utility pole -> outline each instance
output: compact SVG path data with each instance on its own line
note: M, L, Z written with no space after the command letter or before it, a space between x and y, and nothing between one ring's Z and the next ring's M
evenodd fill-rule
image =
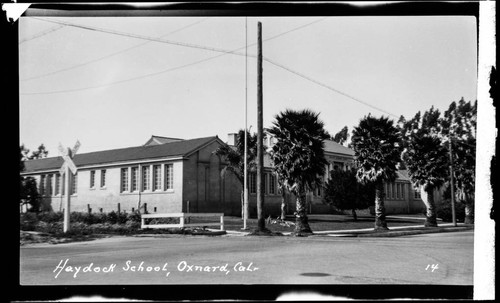
M261 231L265 230L265 220L263 216L264 197L263 154L263 108L262 69L262 26L261 22L258 22L258 40L257 81L258 79L257 88L258 92L257 93L257 179L257 211L258 225L257 230Z
M449 148L450 168L450 179L451 199L452 216L453 226L457 226L456 220L455 205L454 186L453 166L452 146L452 138L453 137L449 136Z
M244 142L244 206L243 204L244 210L244 223L243 230L247 230L247 221L249 216L248 211L249 213L248 200L248 180L247 182L248 176L248 144L247 131L248 133L247 126L247 107L248 103L247 74L247 57L248 59L247 52L247 17L245 17L245 76L245 115L244 119L245 123Z

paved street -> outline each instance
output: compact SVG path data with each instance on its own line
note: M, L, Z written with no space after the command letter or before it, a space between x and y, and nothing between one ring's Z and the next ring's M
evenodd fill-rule
M315 236L306 238L229 236L215 237L198 236L126 237L115 237L86 242L77 242L57 245L43 244L24 246L20 249L20 285L150 284L418 284L473 285L473 231L460 232L427 234L402 237L378 238L350 238Z

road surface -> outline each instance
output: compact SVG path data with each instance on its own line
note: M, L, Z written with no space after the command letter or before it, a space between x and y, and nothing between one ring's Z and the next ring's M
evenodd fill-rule
M39 244L20 247L20 285L77 285L180 284L184 285L197 284L425 284L448 285L473 285L473 231L426 234L402 237L380 238L353 238L318 236L303 238L291 237L203 236L114 237L85 242L76 242L56 245Z

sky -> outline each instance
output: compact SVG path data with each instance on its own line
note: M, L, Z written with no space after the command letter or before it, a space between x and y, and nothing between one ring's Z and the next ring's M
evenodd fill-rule
M58 145L72 147L78 139L81 143L80 153L142 145L153 135L189 139L218 135L225 142L228 134L245 128L245 99L249 130L256 133L257 117L257 22L262 22L263 50L263 105L264 127L270 127L276 114L286 109L310 109L319 113L327 131L333 135L347 125L350 131L369 113L375 116L388 116L396 121L402 115L408 118L433 106L443 112L451 102L460 100L473 101L477 99L477 43L475 18L467 16L381 17L244 17L21 17L19 21L20 143L33 151L43 142L51 156L58 156Z

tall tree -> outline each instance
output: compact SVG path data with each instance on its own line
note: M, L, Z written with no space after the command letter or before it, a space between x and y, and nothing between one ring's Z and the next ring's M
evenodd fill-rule
M269 131L276 139L276 143L272 148L271 157L276 171L282 183L281 185L296 196L296 225L295 234L300 235L312 233L311 229L309 225L306 210L306 193L320 185L320 176L324 175L327 162L324 155L324 140L330 138L324 129L324 124L319 118L319 114L307 109L298 111L288 109L275 116L275 120Z
M463 98L457 102L452 102L441 120L442 128L441 133L443 141L449 144L451 139L452 161L452 166L454 181L454 190L457 199L465 204L465 210L466 214L465 223L473 223L474 196L475 188L475 167L477 116L477 102L465 102Z
M331 171L329 179L325 187L325 193L323 199L324 202L332 205L338 209L343 210L351 210L354 220L357 220L356 209L365 209L374 203L375 189L372 183L359 183L356 178L356 170L352 169L347 170L335 170Z
M435 190L441 187L448 178L448 150L439 137L441 127L439 110L432 107L422 115L419 111L410 121L405 121L400 129L402 137L406 139L404 142L404 149L401 156L405 163L411 180L416 189L423 188L426 194L426 199L424 199L426 206L426 220L424 224L427 227L437 227L436 214L436 207L434 199L434 194Z
M358 168L356 175L358 181L365 184L373 181L375 188L375 230L388 230L385 218L384 191L384 182L393 182L396 178L397 166L400 156L399 137L399 133L392 121L384 117L376 118L368 115L361 120L358 126L354 128L351 143L355 152L355 161Z
M19 183L19 187L20 193L19 191L20 204L21 206L26 205L30 206L29 210L35 212L39 210L39 195L37 187L36 180L32 177L24 177L20 175ZM24 145L20 145L20 161L19 168L21 174L25 170L25 166L24 162L29 159L28 155L29 151Z
M43 143L38 147L39 148L31 153L31 156L28 157L29 160L45 158L47 157L49 152L46 149Z
M245 148L244 139L245 132L242 128L238 133L236 137L235 146L223 145L216 150L215 154L222 158L228 164L221 171L223 177L229 172L235 176L241 185L242 190L241 193L241 200L242 210L241 208L242 219L244 216L244 169ZM251 135L247 131L247 146L248 144L247 156L248 172L255 171L256 165L255 161L257 152L257 138L255 134Z
M348 127L346 126L344 126L341 131L340 131L334 135L331 139L336 142L342 145L346 142L347 142L349 136L348 131Z

